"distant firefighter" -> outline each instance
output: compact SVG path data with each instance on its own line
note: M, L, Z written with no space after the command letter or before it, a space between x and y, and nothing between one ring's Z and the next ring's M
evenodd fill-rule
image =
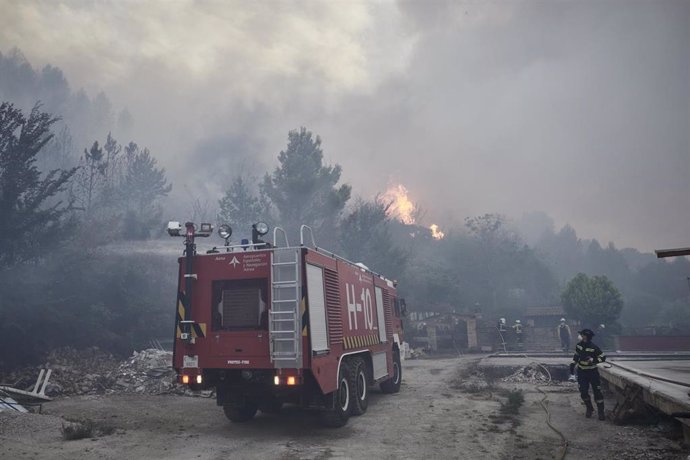
M500 332L505 332L507 331L506 320L505 318L500 318L498 322L497 327Z
M559 326L557 328L558 335L560 339L562 351L568 351L570 346L571 338L571 331L569 327L566 322L566 318L561 318Z
M515 331L516 341L517 343L521 344L523 340L523 325L522 325L520 320L516 320L514 325L510 327Z

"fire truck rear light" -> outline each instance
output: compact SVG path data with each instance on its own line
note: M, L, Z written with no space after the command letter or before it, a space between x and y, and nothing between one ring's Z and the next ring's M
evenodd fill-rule
M182 383L185 384L189 384L190 379L189 376L190 375L183 375L182 378Z
M197 384L201 384L203 379L202 380L202 375L197 375L196 378L196 382Z
M287 385L295 385L296 383L296 378L293 376L288 376L287 379Z
M280 377L276 375L275 377L274 375L274 384L276 385L280 385Z

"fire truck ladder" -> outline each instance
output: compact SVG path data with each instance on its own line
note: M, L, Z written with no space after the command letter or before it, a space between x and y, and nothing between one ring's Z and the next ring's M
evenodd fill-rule
M300 270L300 248L275 248L271 255L272 295L269 328L271 359L276 368L301 368L301 313L300 309L301 293Z

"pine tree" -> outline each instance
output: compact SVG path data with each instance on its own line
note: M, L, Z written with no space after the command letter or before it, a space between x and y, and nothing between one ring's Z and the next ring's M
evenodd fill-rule
M280 152L278 159L280 164L271 175L265 175L261 188L279 214L278 221L294 239L301 224L311 225L317 237L323 240L333 239L338 218L351 195L351 188L348 184L337 185L341 175L340 165L329 166L323 165L323 152L321 148L321 140L318 136L314 138L311 132L303 128L289 132L287 149Z
M38 153L49 143L53 136L50 129L57 119L40 110L40 105L34 106L28 118L11 104L3 102L0 106L0 217L0 266L6 266L39 256L44 249L64 236L65 215L71 207L54 198L64 190L76 170L53 169L43 176L35 165Z

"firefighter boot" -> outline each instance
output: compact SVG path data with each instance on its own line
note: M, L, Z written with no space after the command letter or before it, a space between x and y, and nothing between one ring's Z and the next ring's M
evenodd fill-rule
M598 419L602 421L606 419L605 418L604 404L602 401L601 403L597 403L597 405Z
M584 400L584 403L586 407L586 415L585 413L586 418L591 418L592 415L594 410L591 400Z

